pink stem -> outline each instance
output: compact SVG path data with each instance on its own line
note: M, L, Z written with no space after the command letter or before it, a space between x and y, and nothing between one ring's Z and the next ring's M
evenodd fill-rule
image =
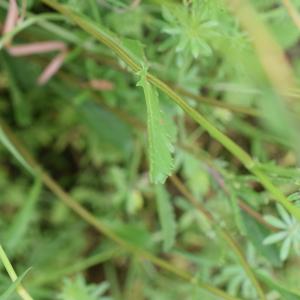
M9 6L7 15L3 29L3 34L4 34L11 31L15 26L18 20L18 8L16 0L9 0Z
M53 77L55 74L60 68L63 63L67 53L67 51L63 51L53 58L53 59L49 64L44 70L40 76L39 75L38 81L37 81L39 85L43 85L49 81L51 77Z
M65 43L57 41L48 41L46 42L38 42L21 45L15 46L9 46L8 51L11 55L16 56L23 56L35 54L44 53L52 51L59 50L63 51L67 49Z
M112 90L114 87L113 83L109 81L105 80L102 80L94 79L89 81L89 84L93 89L101 91L108 90Z

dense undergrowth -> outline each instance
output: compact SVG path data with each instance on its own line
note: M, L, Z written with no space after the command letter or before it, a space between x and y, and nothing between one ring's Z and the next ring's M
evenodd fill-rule
M300 3L292 0L189 0L182 1L54 0L0 1L0 116L0 299L122 300L159 299L203 299L300 300L300 194L299 143Z

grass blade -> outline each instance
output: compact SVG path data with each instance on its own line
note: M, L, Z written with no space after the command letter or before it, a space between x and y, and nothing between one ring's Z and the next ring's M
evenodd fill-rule
M175 217L172 205L170 201L170 198L167 191L163 185L156 185L155 189L156 191L156 196L158 213L163 235L163 248L165 252L169 251L171 249L175 242L176 230L176 226Z
M0 243L0 259L2 262L4 266L12 281L15 282L18 280L18 277L15 271L6 254L3 248ZM16 285L16 288L18 293L23 300L33 300L33 299L24 288L20 283Z
M250 172L254 174L265 188L267 190L271 193L276 201L280 203L293 215L300 221L300 209L291 203L287 198L270 180L263 172L260 168L258 163L255 162L248 153L243 150L240 146L218 129L202 115L188 104L173 90L169 86L159 79L151 74L147 72L147 80L165 93L193 119L209 133L212 137L218 141L246 167ZM135 72L139 72L142 70L142 66L133 59L126 49L124 49L116 39L108 34L108 32L74 11L69 7L62 5L53 0L43 0L41 1L63 14L87 32L114 51L118 57L122 59Z

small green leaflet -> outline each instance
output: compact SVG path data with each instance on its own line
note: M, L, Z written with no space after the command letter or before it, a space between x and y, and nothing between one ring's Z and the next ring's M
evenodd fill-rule
M175 240L176 232L176 226L175 217L172 205L170 201L169 195L164 186L158 183L155 188L157 207L163 238L163 250L166 252L170 250L174 244Z
M171 143L171 135L168 133L166 121L166 117L160 108L159 104L159 100L157 90L147 81L146 76L147 71L145 69L140 72L140 79L137 85L142 87L144 91L147 109L147 121L148 139L148 143L150 166L150 176L151 182L156 183L164 183L166 179L171 173L174 167L174 163L172 155L173 147Z

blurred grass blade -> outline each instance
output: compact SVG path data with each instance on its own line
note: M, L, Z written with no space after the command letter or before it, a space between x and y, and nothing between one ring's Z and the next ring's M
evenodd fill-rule
M274 88L280 95L286 91L295 88L295 80L292 68L282 49L272 35L267 27L263 22L254 8L250 0L226 0L232 9L232 13L237 17L241 24L248 33L252 41L262 65Z
M1 295L0 296L0 300L9 300L10 298L14 293L17 289L21 282L27 274L31 269L32 268L28 268L21 276L19 276L17 280L13 282L5 292Z
M166 84L158 78L148 72L146 75L148 81L167 95L193 119L209 133L212 137L218 141L247 168L250 172L254 174L265 188L267 190L271 193L276 201L280 203L293 215L300 221L300 209L291 204L287 198L270 180L261 170L258 163L252 159L250 155L245 151L236 143L216 127L201 114L187 103L172 89ZM124 49L116 39L105 30L81 15L72 10L70 7L59 4L57 1L51 0L43 0L41 1L63 14L87 32L107 46L116 53L119 58L121 59L136 73L142 71L142 66L132 58L127 49Z
M11 99L13 104L15 119L18 125L24 126L28 125L31 121L31 117L29 107L26 102L22 92L20 88L20 86L16 76L15 77L16 71L14 68L13 61L7 54L0 54L1 62L8 78Z
M30 165L26 162L25 158L22 156L11 142L7 136L5 132L1 126L1 123L0 125L0 141L3 145L15 158L29 173L34 174L34 172Z
M159 218L161 226L163 238L163 250L166 252L170 250L175 243L176 229L176 225L175 216L168 192L163 185L159 184L155 186L156 200Z
M6 254L3 248L0 243L0 259L2 262L9 276L13 282L17 281L18 279L18 277L15 271ZM16 285L16 288L18 293L23 300L33 300L33 299L24 288L20 283Z
M300 15L299 13L290 0L282 0L282 1L286 8L291 18L298 29L300 30Z
M279 299L290 300L300 300L300 293L296 291L293 291L287 288L283 285L279 284L280 283L273 281L268 275L261 273L263 272L258 272L258 277L270 288L275 290L279 292L282 297L282 298Z
M42 184L41 179L37 177L29 194L27 198L22 207L15 217L12 223L6 233L6 247L12 256L17 249L18 244L21 243L24 236L27 230L33 215L34 215L35 204L39 198L42 188Z

